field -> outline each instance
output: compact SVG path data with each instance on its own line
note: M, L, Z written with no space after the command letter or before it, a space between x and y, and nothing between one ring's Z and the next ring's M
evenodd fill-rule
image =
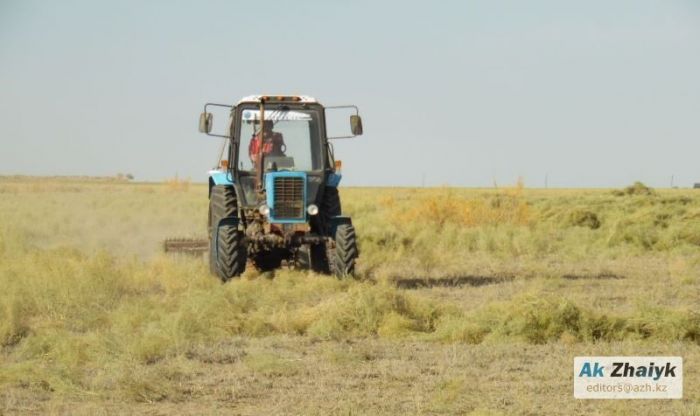
M501 189L340 188L344 212L352 216L360 238L359 278L347 281L289 269L264 274L248 269L240 280L224 285L210 275L203 258L161 253L161 241L170 236L201 237L206 227L206 185L178 181L156 184L95 180L22 178L0 177L0 414L380 414L679 414L700 415L700 191L688 189L651 190L640 184L619 190L532 190L520 183ZM681 355L684 359L684 400L573 400L572 363L576 355Z

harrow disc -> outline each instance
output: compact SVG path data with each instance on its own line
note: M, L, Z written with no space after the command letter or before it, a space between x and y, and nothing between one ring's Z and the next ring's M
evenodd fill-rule
M199 255L207 251L209 243L207 239L181 238L170 238L163 241L163 248L166 253L182 253L194 255Z

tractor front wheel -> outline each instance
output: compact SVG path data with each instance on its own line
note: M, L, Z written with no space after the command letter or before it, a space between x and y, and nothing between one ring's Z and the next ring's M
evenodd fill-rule
M247 258L247 251L244 239L244 233L238 230L237 225L222 224L218 227L216 268L218 276L225 282L233 278L241 275L245 269Z
M211 187L209 218L210 246L210 270L225 282L242 274L245 269L247 258L247 250L244 233L238 230L236 219L238 214L237 209L237 200L234 188L230 186L217 186Z
M341 224L337 226L334 237L335 243L335 248L329 251L328 255L331 272L338 277L354 276L356 260L359 254L357 246L355 228L350 224Z

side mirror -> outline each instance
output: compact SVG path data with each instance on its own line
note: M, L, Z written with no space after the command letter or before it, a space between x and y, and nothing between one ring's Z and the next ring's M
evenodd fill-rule
M199 123L199 131L202 133L210 133L212 128L213 122L213 117L212 113L210 113L204 112L200 114Z
M357 136L363 134L363 129L361 117L358 115L351 115L350 118L351 131L353 135Z

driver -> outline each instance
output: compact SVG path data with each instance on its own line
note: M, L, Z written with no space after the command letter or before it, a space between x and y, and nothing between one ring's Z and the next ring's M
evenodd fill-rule
M282 134L273 131L274 123L272 120L264 120L264 136L261 141L261 136L260 132L253 135L249 145L249 156L254 165L257 161L258 155L260 151L261 142L262 140L262 153L266 156L285 156L286 146L284 142Z

